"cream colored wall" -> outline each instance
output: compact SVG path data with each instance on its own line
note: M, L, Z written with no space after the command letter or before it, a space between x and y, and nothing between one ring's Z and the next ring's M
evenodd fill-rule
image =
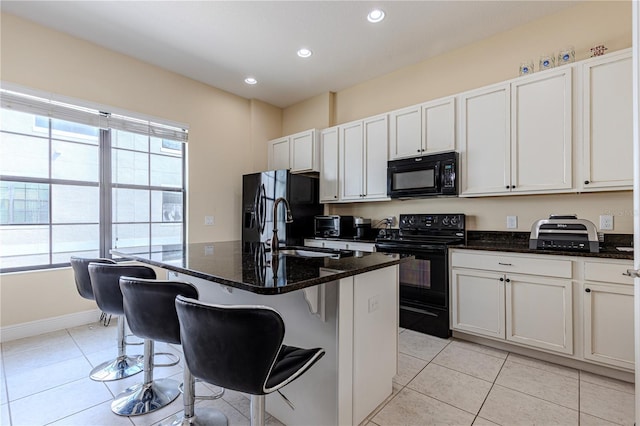
M267 160L268 156L267 147L267 141L277 138L283 135L282 130L282 109L258 100L251 100L251 129L252 151L252 171L256 172L259 171L267 170Z
M240 238L241 175L263 167L266 162L266 149L261 153L267 136L276 136L281 130L280 109L239 97L137 60L6 14L2 14L0 80L56 94L189 124L190 128L187 148L188 194L187 205L188 241L194 242L235 240ZM77 296L70 269L1 275L0 287L0 325L5 326L83 311L96 306ZM204 215L215 215L215 226L204 226Z
M332 126L334 121L334 113L333 109L334 101L334 93L328 92L308 99L283 110L282 127L283 134L279 136L289 135L312 128L316 128L320 129Z
M601 2L586 2L556 14L392 73L337 92L335 98L335 125L450 95L516 77L520 62L531 59L536 63L539 56L548 52L556 52L567 44L575 47L577 61L590 56L590 48L598 44L605 44L610 51L631 47L631 2L605 1ZM518 215L518 231L529 231L533 221L547 216L551 213L575 213L598 224L600 214L614 214L614 233L632 233L632 194L628 191L613 193L494 197L484 198L437 198L421 200L327 205L325 211L336 214L353 214L378 219L402 213L430 212L453 213L462 212L469 215L469 229L484 230L506 230L506 215ZM285 109L283 128L297 127L289 119L303 120L304 116L291 111L298 105Z

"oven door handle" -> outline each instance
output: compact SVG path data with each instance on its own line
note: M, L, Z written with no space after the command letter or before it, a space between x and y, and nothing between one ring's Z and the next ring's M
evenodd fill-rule
M400 305L400 309L427 315L435 317L439 316L435 313L422 309L420 309L412 307Z

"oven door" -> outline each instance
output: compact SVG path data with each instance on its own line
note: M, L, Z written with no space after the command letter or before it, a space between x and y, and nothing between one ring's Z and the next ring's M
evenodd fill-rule
M446 248L439 246L415 248L411 247L401 247L392 243L377 243L376 247L377 251L414 255L415 259L399 264L400 305L418 308L429 306L443 308L448 307L448 265Z

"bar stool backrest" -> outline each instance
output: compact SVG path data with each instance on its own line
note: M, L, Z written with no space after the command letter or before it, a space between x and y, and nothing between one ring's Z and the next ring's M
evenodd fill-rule
M188 366L194 376L208 382L225 388L255 395L266 395L265 386L281 347L285 333L284 323L279 313L271 308L263 306L237 306L206 304L199 301L178 296L175 301L179 320L184 356Z
M115 264L114 260L103 258L83 258L71 256L70 261L74 274L74 278L78 292L84 299L95 300L95 299L88 270L89 263L98 263Z
M124 265L110 264L90 263L88 267L96 303L101 310L109 314L116 315L124 315L123 298L119 283L120 276L127 276L151 279L156 279L155 271L150 267L139 265Z
M126 319L133 334L141 338L175 344L181 344L179 323L176 311L175 302L176 296L181 295L194 299L198 299L198 292L195 286L187 282L169 281L137 278L123 276L119 281L123 297L123 305Z

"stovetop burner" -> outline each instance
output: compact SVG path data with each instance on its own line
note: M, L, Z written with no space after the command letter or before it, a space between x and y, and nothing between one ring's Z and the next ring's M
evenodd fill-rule
M382 229L376 241L380 243L389 243L409 245L434 244L446 245L464 243L466 238L465 219L465 214L401 214L399 221L399 229Z

